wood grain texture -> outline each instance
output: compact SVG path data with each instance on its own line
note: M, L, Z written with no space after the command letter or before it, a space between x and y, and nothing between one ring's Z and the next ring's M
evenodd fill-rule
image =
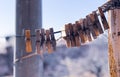
M110 27L109 36L109 58L110 72L111 77L120 77L120 36L118 34L120 31L120 9L115 9L111 11L110 10L108 15L109 17L109 23Z

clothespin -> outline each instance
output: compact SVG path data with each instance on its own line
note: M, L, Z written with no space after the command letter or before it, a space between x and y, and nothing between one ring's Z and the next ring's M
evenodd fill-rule
M46 43L46 47L48 51L48 53L52 53L53 49L52 48L50 37L50 30L46 30L46 38L45 39Z
M40 44L41 40L40 42L41 38L40 30L38 28L36 31L36 50L38 54L42 54L41 51L40 46Z
M41 39L40 40L40 44L41 52L45 52L46 51L45 42L45 30L44 29L40 29L40 35Z
M67 24L69 25L70 35L71 47L75 47L76 46L75 43L74 33L73 28L73 24L71 23Z
M85 33L87 37L88 41L92 41L91 33L89 28L87 19L84 19L83 21L84 23Z
M109 29L109 26L105 16L103 12L101 7L98 7L98 9L101 19L104 29L105 30Z
M95 33L92 21L90 17L90 15L87 15L86 17L90 31L94 39L98 38L97 37L96 33Z
M54 35L54 31L53 28L50 28L50 34L51 42L54 52L56 49L56 40Z
M73 30L75 41L75 46L79 47L81 45L79 35L78 30L78 26L75 24L73 24Z
M67 47L71 47L71 43L70 36L70 29L68 24L66 24L65 27L65 32L66 36L64 37L63 37L66 41L66 43Z
M93 14L95 18L95 22L100 34L104 33L103 28L102 30L102 25L101 25L97 15L96 11L93 11Z
M73 24L72 23L66 24L65 27L66 37L64 37L65 41L66 39L67 47L72 47L76 46L75 43L74 33L73 28Z
M93 13L89 14L89 15L93 28L93 30L96 36L98 36L100 34L97 26L95 21L95 17Z
M78 24L80 28L79 33L79 35L81 39L81 43L85 43L87 40L86 34L85 33L84 22L83 23L84 19L80 19L78 23L77 21L76 24Z
M30 53L31 51L32 53L32 48L31 37L30 30L25 30L25 35L26 47L26 52Z

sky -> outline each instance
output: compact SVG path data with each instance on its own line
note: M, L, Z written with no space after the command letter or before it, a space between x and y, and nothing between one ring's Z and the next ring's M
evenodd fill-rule
M83 18L90 13L95 10L100 6L106 2L108 0L42 0L42 24L45 29L49 29L47 28L53 27L55 31L62 30L65 24L70 23L74 23L75 21L81 19L79 18ZM15 35L15 7L16 3L15 1L17 0L1 0L0 5L0 37L3 37L9 35Z

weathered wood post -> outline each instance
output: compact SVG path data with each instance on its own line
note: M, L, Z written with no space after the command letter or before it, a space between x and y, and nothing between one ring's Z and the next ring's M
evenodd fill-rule
M24 33L23 31L27 29L29 29L31 31L31 35L35 34L35 29L41 28L42 26L42 7L41 2L42 4L41 0L16 0L16 35L23 35ZM43 77L43 64L42 60L39 55L36 54L26 58L20 60L19 62L19 60L15 62L15 77ZM19 59L23 57L23 56L27 56L34 53L35 51L35 37L31 37L32 43L32 51L31 53L27 53L25 50L25 38L23 37L17 37L16 40L16 51L14 57L15 55L15 59Z
M116 9L109 11L108 15L108 19L110 26L109 35L108 39L110 40L108 40L109 46L109 59L110 69L110 73L111 77L120 77L120 9Z

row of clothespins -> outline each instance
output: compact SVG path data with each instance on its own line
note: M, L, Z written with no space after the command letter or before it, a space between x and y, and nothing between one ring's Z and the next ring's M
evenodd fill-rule
M68 47L80 46L82 44L80 43L85 43L87 41L92 41L92 39L96 39L97 37L98 36L103 33L105 32L103 31L109 29L109 26L104 14L102 10L103 9L99 7L98 9L101 21L101 24L100 22L97 14L96 11L94 11L90 14L85 17L87 18L79 19L81 20L75 22L74 24L70 23L65 25L66 38L65 36L64 39L66 40L67 46Z
M75 22L74 24L70 23L66 24L65 27L65 32L66 36L62 37L65 39L67 47L79 47L81 44L86 42L87 41L92 41L92 39L96 39L97 37L98 36L103 33L105 32L103 31L109 29L109 26L101 7L98 8L98 9L101 21L101 24L99 18L98 19L98 14L95 12L97 11L95 11L90 14L85 17L87 18L79 19L81 20ZM47 30L43 29L40 29L36 30L36 49L37 53L41 54L41 48L43 49L47 49L49 53L52 53L52 51L55 51L56 47L56 40L54 35L54 31L53 28L51 28ZM25 38L26 44L26 52L32 52L31 38L30 31L31 30L25 30L25 36L26 40Z
M46 48L50 54L53 50L54 52L56 48L56 40L54 35L54 31L53 28L51 28L47 30L43 29L37 29L36 32L36 49L37 53L42 54L41 49L45 50ZM25 34L26 48L26 52L32 52L32 46L31 37L30 30L25 30Z

